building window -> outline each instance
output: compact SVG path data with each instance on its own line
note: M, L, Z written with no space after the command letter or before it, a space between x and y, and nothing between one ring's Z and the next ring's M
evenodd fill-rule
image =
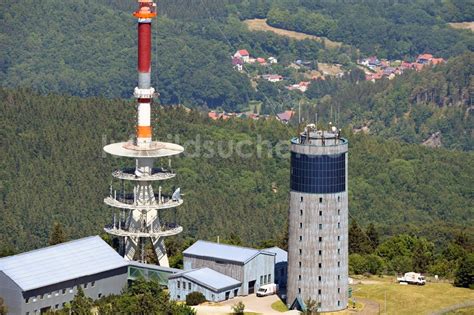
M301 288L298 288L298 293L301 294Z
M322 250L319 250L318 253L319 256L322 256Z
M338 215L340 215L340 209L337 210Z
M337 199L338 199L338 201L339 203L341 199L339 195Z
M93 281L92 280L91 287L95 287L95 281Z
M301 261L300 260L299 265L300 269L302 265Z
M320 235L319 240L319 242L322 242L322 237Z
M338 267L340 267L340 261L337 262Z
M84 289L86 289L88 285L88 283L84 283L83 287L84 285Z
M340 293L340 288L338 288L337 291L337 293Z
M98 298L100 299L102 297L102 293L98 293Z
M323 198L321 196L319 199L319 203L322 203L323 202Z
M318 289L318 295L321 295L322 294L322 290L320 289Z
M320 268L322 268L322 263L319 263L318 266Z
M271 274L268 274L268 282L271 283Z
M340 222L338 222L338 229L340 229Z
M59 309L59 304L56 304L55 307L55 309Z
M337 240L340 241L340 236L339 237L338 235Z
M300 212L300 216L304 215L303 214L303 210L301 208Z
M300 234L299 239L301 242L302 240L302 236Z
M301 221L300 223L300 229L301 229L303 224L302 223Z
M340 306L340 300L338 300L337 305Z
M191 290L191 282L189 282L188 285L188 290Z
M263 280L263 276L264 275L260 276L260 283L263 284L264 283Z
M180 281L177 281L177 288L180 289Z
M322 277L320 276L318 276L318 281L321 282L322 281Z
M179 300L180 299L180 295L177 295L177 299ZM214 298L213 294L212 297L213 298Z
M299 249L299 254L302 255L302 249Z
M322 224L319 224L319 230L322 230Z
M319 211L319 216L322 216L322 211Z
M321 308L322 303L320 302L318 302L318 308Z
M340 275L338 275L337 278L337 280L340 280Z
M264 275L264 283L267 283L267 275Z
M298 278L299 281L301 281L301 275L299 275Z
M303 202L303 196L300 197L300 202Z
M339 256L340 254L340 249L338 247L337 252Z
M66 289L62 289L62 294L65 295L66 293Z
M30 302L30 298L26 298L25 301L26 305L27 304Z

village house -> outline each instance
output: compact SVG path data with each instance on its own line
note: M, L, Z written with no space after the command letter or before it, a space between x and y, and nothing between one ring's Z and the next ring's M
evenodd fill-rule
M244 63L248 63L250 58L250 56L249 52L245 49L240 49L242 50L238 50L234 55L234 57L241 59Z
M266 80L270 82L279 82L283 80L283 76L279 75L271 74L265 74L267 75L262 75L261 77Z

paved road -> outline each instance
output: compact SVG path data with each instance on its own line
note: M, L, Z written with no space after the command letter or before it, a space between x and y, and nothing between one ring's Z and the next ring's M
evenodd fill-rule
M296 311L289 311L284 313L276 311L271 308L271 304L279 300L279 298L277 295L273 295L265 297L258 297L254 294L248 296L235 298L213 305L201 305L195 307L198 315L213 314L227 314L232 312L231 307L238 302L241 301L245 304L245 311L271 315L294 314L300 314Z

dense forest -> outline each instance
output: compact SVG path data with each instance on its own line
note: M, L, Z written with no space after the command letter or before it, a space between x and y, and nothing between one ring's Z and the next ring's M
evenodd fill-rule
M474 6L470 0L431 1L344 1L282 0L271 2L265 6L269 9L265 15L270 25L321 36L353 45L366 55L376 54L380 57L393 59L412 58L421 53L428 52L444 57L453 56L474 49L474 37L470 31L459 32L449 27L448 22L470 21L474 20ZM248 14L255 17L250 4Z
M19 251L45 246L54 221L62 223L68 236L72 238L101 233L102 226L111 221L111 209L103 205L102 200L107 195L111 171L116 167L131 166L132 161L104 156L100 149L104 144L128 138L133 129L134 102L96 98L85 99L55 95L39 96L28 90L2 89L0 95L1 150L0 169L0 214L3 218L0 227L0 245ZM257 245L261 240L276 239L284 232L288 205L289 173L288 140L297 130L272 119L259 121L245 120L212 121L198 111L187 111L181 107L158 108L154 114L155 135L158 139L175 141L184 145L187 153L172 160L172 166L179 174L172 184L181 186L186 203L178 209L178 220L184 227L183 239L188 236L207 239L239 237L244 244ZM349 128L343 132L350 140L350 214L363 226L373 222L383 237L403 233L424 236L437 244L444 244L462 231L473 237L473 209L474 166L472 153L427 148L360 134L353 135ZM237 153L238 141L248 141L240 148L251 157Z
M443 2L436 6L428 6L422 2L394 2L386 12L380 8L381 2L364 2L357 5L344 2L320 1L226 1L205 0L201 1L159 1L160 16L153 30L153 82L161 96L159 101L164 105L182 104L195 108L219 108L230 111L247 109L250 101L262 102L262 113L272 115L291 107L297 108L302 104L302 118L312 120L318 114L321 119L337 121L341 125L351 124L354 128L368 127L371 134L402 140L411 143L421 143L434 134L439 134L442 147L465 150L473 150L472 84L473 52L451 58L448 64L419 72L407 73L393 81L363 82L364 74L353 63L365 51L347 38L335 38L360 48L360 52L347 44L337 48L327 48L323 43L311 40L298 41L267 32L250 32L240 20L252 17L265 17L267 13L297 7L300 11L290 16L300 25L327 23L332 30L339 21L347 22L352 9L367 10L368 5L373 5L372 17L382 16L392 23L394 12L399 12L407 24L415 28L429 26L449 33L449 39L464 47L441 55L448 57L471 49L472 33L445 28L446 21L470 20L471 4L456 0ZM42 94L55 93L85 97L93 96L129 99L136 81L135 64L136 47L135 22L130 14L136 4L127 0L115 1L110 0L62 2L58 0L32 1L2 1L0 15L0 82L3 87L24 87ZM319 62L340 63L347 72L344 78L313 82L306 94L287 90L283 84L275 84L260 80L256 89L248 77L268 72L281 73L292 83L305 79L299 71L291 71L285 66L299 58ZM246 72L240 73L232 69L229 57L239 48L247 48L256 56L276 56L281 62L269 69L248 68ZM440 34L435 33L436 41L422 32L410 40L413 45L426 41L440 44ZM434 23L424 21L419 14L402 14L409 9L414 13L424 12ZM407 59L423 51L438 52L425 47L414 51ZM391 47L378 43L380 47L393 51ZM363 31L371 38L377 34ZM366 17L359 19L373 25Z
M439 133L443 147L455 149L470 150L474 149L474 124L473 101L474 81L473 77L474 69L474 53L467 53L450 60L447 64L434 67L427 68L420 72L409 71L393 80L378 80L374 83L360 79L362 75L360 70L353 71L341 79L318 81L312 83L305 95L309 100L302 98L304 104L309 104L302 109L302 116L311 119L317 111L319 116L327 120L336 120L343 125L350 124L355 128L368 127L370 132L380 136L402 140L411 143L420 143L429 138L432 134Z

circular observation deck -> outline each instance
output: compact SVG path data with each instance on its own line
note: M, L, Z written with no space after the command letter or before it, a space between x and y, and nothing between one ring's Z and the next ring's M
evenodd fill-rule
M112 226L107 226L103 230L109 234L121 237L137 237L141 238L152 237L158 238L161 237L177 235L183 231L182 227L178 225L171 225L167 226L160 227L160 231L149 231L145 232L137 231L129 231Z
M182 199L176 200L170 199L172 198L166 200L162 202L155 201L154 203L146 205L141 205L135 204L133 197L128 197L116 199L110 196L104 199L104 203L110 206L117 208L135 210L147 210L162 209L166 209L173 208L179 206L183 203Z
M157 158L171 156L176 155L181 153L185 150L182 146L172 143L154 141L149 144L141 146L137 145L132 142L123 142L106 145L103 149L106 153L116 156L136 158Z
M116 170L111 174L114 178L133 181L154 181L167 180L175 177L177 175L170 171L166 170L162 168L153 168L151 174L147 175L143 175L137 176L135 173L136 168L124 168L126 169Z

